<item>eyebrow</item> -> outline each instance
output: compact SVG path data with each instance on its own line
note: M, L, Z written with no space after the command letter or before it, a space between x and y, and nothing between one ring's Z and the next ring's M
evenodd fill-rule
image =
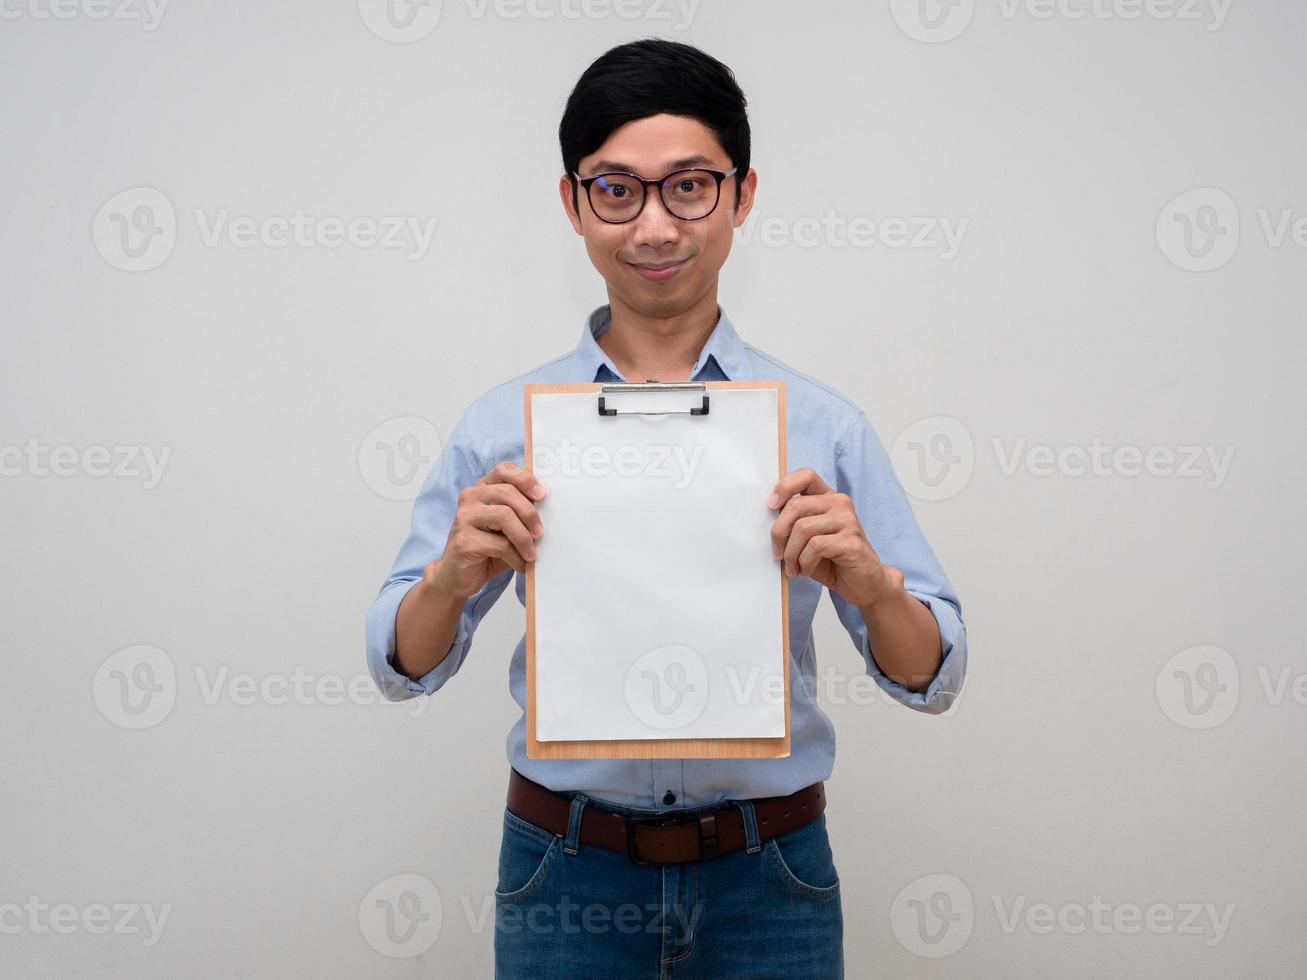
M695 155L668 162L665 173L669 173L684 169L708 167L715 167L715 162L709 157L702 155ZM608 160L599 160L591 167L589 176L607 172L616 171L631 173L637 173L636 168L630 164Z

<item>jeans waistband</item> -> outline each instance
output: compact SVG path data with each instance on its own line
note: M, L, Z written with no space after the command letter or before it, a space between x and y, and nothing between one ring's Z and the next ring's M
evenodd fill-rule
M589 806L627 816L640 817L694 815L705 813L720 812L737 808L739 804L739 799L727 798L710 803L686 807L671 806L659 807L643 807L612 802L585 793ZM572 799L583 793L581 791L551 790L556 794Z

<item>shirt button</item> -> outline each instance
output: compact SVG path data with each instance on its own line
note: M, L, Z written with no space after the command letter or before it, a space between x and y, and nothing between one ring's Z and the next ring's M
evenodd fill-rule
M663 799L663 803L669 805L673 804L676 800L676 795L670 790L665 793Z

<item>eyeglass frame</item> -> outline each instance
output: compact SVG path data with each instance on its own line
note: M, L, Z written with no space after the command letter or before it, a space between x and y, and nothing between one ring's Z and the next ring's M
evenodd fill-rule
M668 213L679 220L690 221L701 220L710 216L720 203L722 185L727 178L736 174L739 167L734 167L724 172L702 167L689 167L676 170L656 179L646 179L632 173L621 171L607 171L584 178L578 173L572 171L572 177L586 190L588 206L595 216L606 223L615 224L628 223L637 219L642 213L649 199L648 189L650 185L657 185L660 202ZM706 172L715 179L716 199L711 209L697 218L684 218L672 211L663 196L663 182L679 173ZM600 177L622 176L631 178L641 184L643 197L639 210L629 218L620 220L613 220L601 217L594 207L590 196L593 183Z

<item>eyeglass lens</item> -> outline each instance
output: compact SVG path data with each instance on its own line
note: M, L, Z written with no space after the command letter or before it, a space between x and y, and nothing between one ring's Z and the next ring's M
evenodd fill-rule
M704 217L711 212L717 203L718 187L716 178L710 173L700 170L686 170L668 176L661 184L662 200L668 211L677 217L691 220ZM645 187L637 180L624 174L606 174L598 177L590 186L590 201L597 215L604 220L620 222L632 219L639 213L644 199Z

